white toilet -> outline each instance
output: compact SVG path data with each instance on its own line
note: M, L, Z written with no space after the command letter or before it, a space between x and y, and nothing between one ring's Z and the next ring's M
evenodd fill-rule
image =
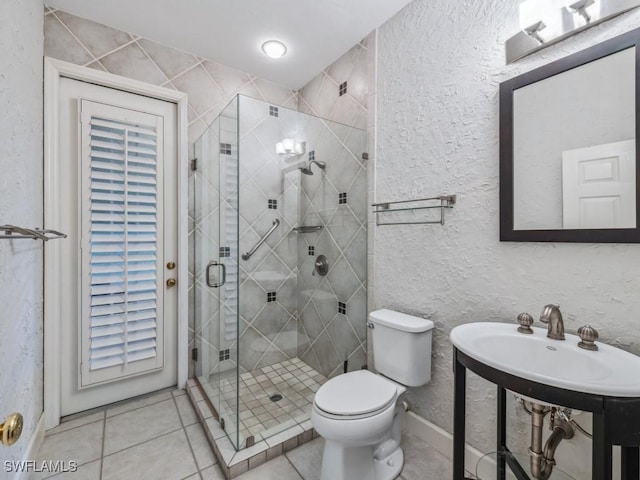
M374 365L379 374L375 374L367 370L354 371L332 378L317 391L313 402L312 422L315 429L325 440L322 465L321 480L390 480L396 478L402 469L404 458L400 445L402 421L404 410L400 398L406 391L407 386L414 387L426 384L431 379L431 353L433 321L385 309L370 313L368 326L372 329Z

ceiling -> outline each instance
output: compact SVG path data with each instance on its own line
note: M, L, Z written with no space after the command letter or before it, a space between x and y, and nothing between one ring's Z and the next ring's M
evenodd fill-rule
M372 31L394 15L412 0L149 0L47 0L49 6L144 37L162 44L187 51L295 89L300 88ZM277 39L286 44L289 52L280 59L269 59L260 49L261 44L267 39Z

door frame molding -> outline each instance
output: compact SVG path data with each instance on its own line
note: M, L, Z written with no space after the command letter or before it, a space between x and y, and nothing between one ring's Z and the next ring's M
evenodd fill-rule
M178 235L177 278L178 300L177 323L177 383L179 387L186 384L188 373L188 173L187 93L177 91L44 56L44 225L54 229L58 228L60 219L59 204L60 184L58 176L59 166L59 87L61 78L68 78L170 102L176 104L178 180ZM61 255L60 241L44 243L44 407L45 429L53 428L60 423L61 401L61 367L60 336L61 316L60 312L61 285L55 278L60 269Z

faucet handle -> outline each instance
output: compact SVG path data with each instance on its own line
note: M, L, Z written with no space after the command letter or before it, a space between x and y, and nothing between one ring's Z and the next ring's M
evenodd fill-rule
M534 333L531 327L531 325L535 322L532 316L526 312L524 312L518 315L517 320L520 325L517 330L519 332L525 334L532 334Z
M598 350L598 346L594 343L599 337L597 330L589 325L581 326L577 331L578 335L581 340L578 344L579 347L584 349L591 350Z

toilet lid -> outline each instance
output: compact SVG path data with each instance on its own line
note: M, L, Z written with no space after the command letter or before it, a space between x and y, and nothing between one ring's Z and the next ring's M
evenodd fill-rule
M383 409L396 400L397 389L394 383L366 370L359 370L334 377L320 387L315 396L315 404L323 411L336 415L361 415L374 412Z

